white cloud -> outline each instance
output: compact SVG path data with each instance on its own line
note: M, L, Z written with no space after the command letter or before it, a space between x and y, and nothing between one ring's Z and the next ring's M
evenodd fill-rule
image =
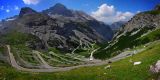
M97 20L102 21L108 24L110 24L114 22L123 21L127 21L131 18L132 18L134 14L130 12L125 12L117 11L113 5L102 4L99 8L98 6L98 10L91 13L91 17L92 16L97 19Z
M14 6L14 10L19 10L19 7L18 6Z
M28 5L33 4L35 5L39 3L41 1L39 0L23 0L24 3Z
M8 9L6 9L6 12L9 13L11 11Z

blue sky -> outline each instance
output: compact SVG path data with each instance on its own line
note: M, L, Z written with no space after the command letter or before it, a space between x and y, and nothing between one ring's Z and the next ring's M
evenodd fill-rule
M101 19L105 17L108 18L115 18L115 16L121 15L125 15L126 12L128 12L133 15L132 16L138 12L141 11L151 10L155 5L160 3L160 0L0 0L0 19L2 19L13 16L18 14L20 10L20 8L27 6L32 8L36 10L36 11L40 11L48 8L52 6L57 3L61 3L68 7L68 8L77 10L81 10L91 15L96 18L102 16L100 17L102 18L97 20L104 20L106 19ZM110 17L111 15L107 12L109 8L114 9L114 11L112 17ZM107 17L106 16L107 14Z

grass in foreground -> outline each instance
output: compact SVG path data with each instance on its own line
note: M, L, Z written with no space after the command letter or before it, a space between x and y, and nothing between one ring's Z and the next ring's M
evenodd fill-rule
M104 69L104 68L106 65L94 67L86 67L80 68L73 70L64 72L50 73L30 73L17 71L9 66L1 66L0 69L0 79L11 80L150 80L157 77L157 75L154 75L150 74L149 70L149 66L153 64L158 60L160 59L160 42L158 42L154 44L153 45L148 47L148 49L140 53L128 58L110 64L111 66L111 68L109 69ZM136 61L141 61L142 63L142 64L134 66L133 67L133 63L130 62L128 62L132 59L133 62ZM1 65L3 65L2 63Z

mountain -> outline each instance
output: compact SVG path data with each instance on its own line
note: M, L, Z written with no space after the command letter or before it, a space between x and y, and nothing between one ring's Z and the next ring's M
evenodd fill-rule
M23 7L20 12L19 15L21 17L25 15L32 14L36 14L37 12L29 7Z
M85 23L89 26L96 30L96 33L97 31L99 35L100 33L101 37L103 37L106 41L110 41L111 40L113 36L113 32L110 28L109 25L107 25L102 22L98 21L89 15L83 12L84 11L80 11L72 10L67 8L63 5L59 3L58 3L54 6L49 8L49 9L42 11L43 14L46 14L53 18L55 18L62 21L67 21L69 20L75 22L80 22ZM107 35L106 33L107 31Z
M14 32L15 33L24 33L33 35L39 39L37 43L35 42L37 41L26 42L26 44L30 47L34 49L40 48L40 49L44 47L47 49L48 48L54 47L55 48L65 52L70 52L79 45L80 45L82 41L82 46L88 46L88 47L92 44L96 42L96 43L100 43L111 40L113 36L113 32L112 31L108 26L103 23L96 20L90 16L84 13L85 12L71 10L67 9L64 5L57 3L59 4L57 4L49 9L45 10L41 12L38 12L28 7L25 7L21 9L19 16L11 20L5 20L1 23L4 24L1 26L5 27L2 31L1 29L1 33L6 34Z
M113 56L118 54L122 51L126 49L133 48L136 46L138 46L157 40L159 40L160 32L160 10L160 6L156 6L153 10L149 11L142 12L137 14L129 21L122 27L120 29L114 36L113 40L110 42L105 44L94 56L98 58L105 58Z
M127 22L125 21L117 21L119 22L115 22L110 25L110 27L114 32L115 33Z
M33 80L43 80L47 79L54 80L74 80L88 80L139 80L156 80L160 79L159 59L160 55L160 6L158 5L152 10L139 13L136 15L129 21L124 24L120 27L121 22L114 23L116 28L120 28L119 29L114 36L111 41L108 41L111 36L106 36L101 34L111 34L101 30L106 29L111 30L105 24L94 19L88 15L83 12L79 13L81 11L76 11L68 9L61 4L57 4L52 8L54 9L53 13L49 14L47 13L52 12L52 9L47 9L48 12L38 12L28 7L22 8L19 15L5 19L0 22L0 66L0 72L1 76L0 79L7 80ZM75 13L73 14L67 14L69 13ZM68 13L64 13L64 11Z
M153 10L149 11L147 11L139 13L132 18L123 28L121 28L120 32L125 32L123 33L128 32L129 32L133 30L134 29L138 29L146 27L152 27L150 28L155 27L159 27L160 23L159 22L160 16L159 18L160 14L159 16L160 12L160 8L159 10L160 6L158 4Z
M43 13L50 14L55 14L69 17L73 17L73 15L72 11L68 10L65 6L59 3L55 4L55 6L49 8L51 9L44 10Z
M58 17L63 16L65 19L66 17L69 18L71 20L81 21L88 20L95 20L95 19L85 13L81 11L78 11L69 9L62 4L58 3L56 4L52 7L51 7L48 9L42 11L42 13L43 13L55 18Z

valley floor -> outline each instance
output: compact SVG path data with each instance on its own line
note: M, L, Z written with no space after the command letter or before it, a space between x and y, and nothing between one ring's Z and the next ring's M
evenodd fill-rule
M132 55L140 52L144 50L145 49L141 49L135 52L135 50L130 51L126 51L114 57L107 60L103 61L94 62L94 59L93 62L95 63L90 63L82 65L67 67L53 67L49 65L48 64L48 63L44 61L40 54L38 52L34 51L40 59L42 62L43 64L44 62L44 67L46 68L42 69L31 69L22 67L19 65L18 64L15 58L14 57L13 53L11 51L10 45L5 46L7 47L8 52L10 60L12 67L16 68L18 70L30 72L55 72L66 71L71 70L77 68L91 66L96 66L100 65L109 64L109 62L114 62L127 57L132 56ZM92 51L92 53L96 51L96 49Z
M149 72L149 68L151 64L152 65L160 59L160 42L158 41L156 41L148 46L147 48L146 46L146 50L143 51L138 54L133 55L129 57L112 63L108 64L105 64L101 66L83 67L75 69L69 71L59 72L54 72L50 73L44 72L46 73L30 72L18 71L7 64L1 62L0 65L3 65L1 66L0 67L0 80L152 80L157 78L158 74L152 74ZM134 67L133 62L137 62L135 61L141 61L142 63L143 64L135 65ZM110 67L109 69L105 68L109 65Z

